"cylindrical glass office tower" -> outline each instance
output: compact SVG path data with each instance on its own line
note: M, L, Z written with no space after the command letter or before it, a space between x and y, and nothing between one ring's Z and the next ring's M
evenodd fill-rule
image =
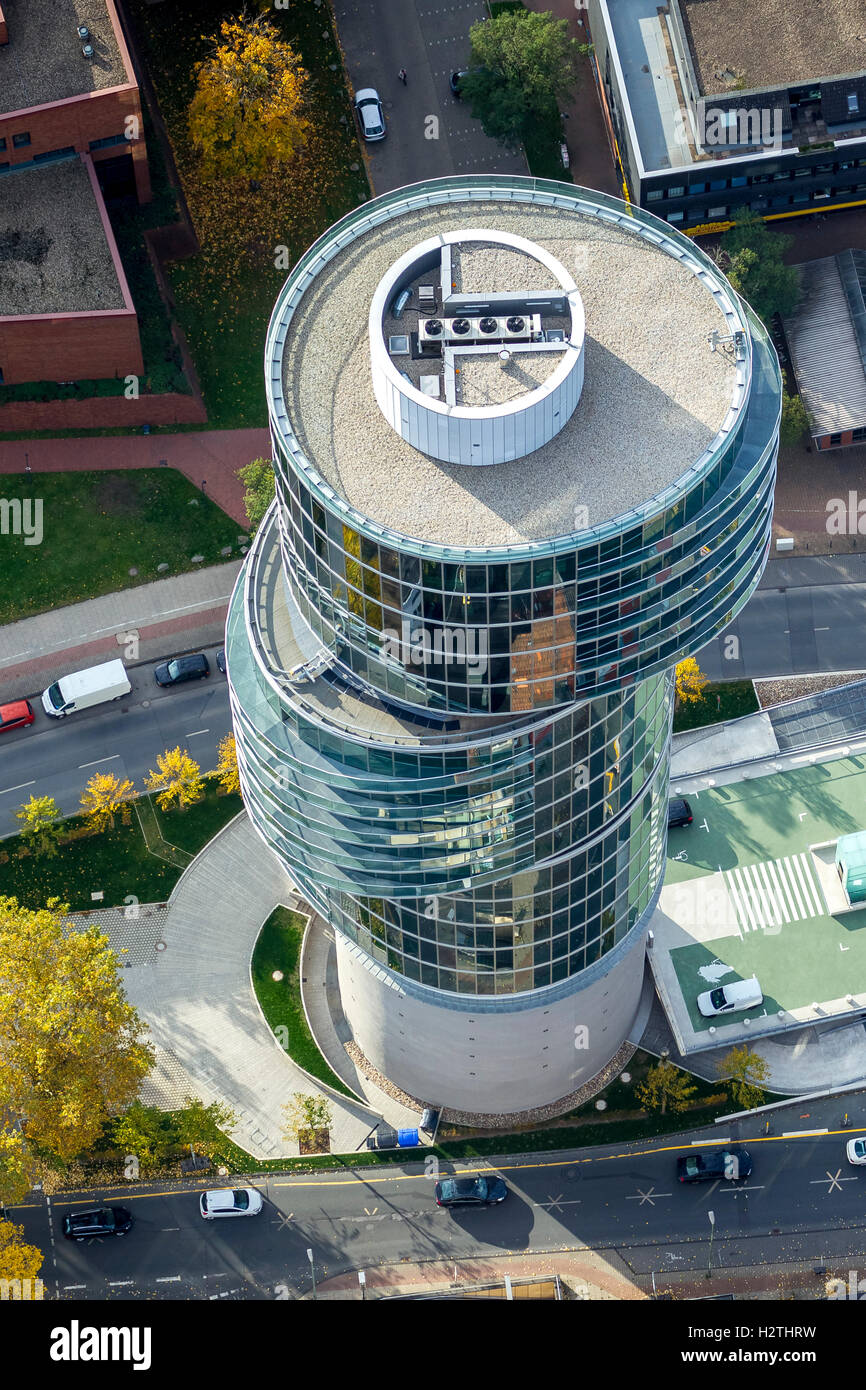
M341 1005L355 1041L374 1067L418 1100L494 1117L556 1103L599 1073L633 1027L641 988L645 931L660 892L665 846L673 665L721 632L756 586L768 553L781 395L777 360L763 328L695 244L647 214L601 194L563 184L490 176L446 179L403 189L366 204L334 226L301 259L281 292L267 336L266 373L278 493L233 594L226 640L231 697L246 806L261 837L336 931Z

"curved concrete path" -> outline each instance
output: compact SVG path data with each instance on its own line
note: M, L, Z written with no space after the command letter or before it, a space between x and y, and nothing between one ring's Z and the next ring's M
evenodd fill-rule
M297 1145L282 1138L282 1107L296 1091L311 1094L324 1092L281 1050L262 1017L250 981L250 958L261 927L277 904L300 908L299 896L286 874L258 838L244 813L216 836L182 875L171 896L163 930L164 949L153 951L147 963L124 970L123 981L129 997L148 1025L158 1052L158 1070L176 1094L191 1079L190 1090L207 1103L217 1099L231 1106L238 1119L232 1138L256 1158L269 1159L298 1154ZM331 1151L347 1153L358 1149L380 1116L363 1105L325 1091L332 1106Z

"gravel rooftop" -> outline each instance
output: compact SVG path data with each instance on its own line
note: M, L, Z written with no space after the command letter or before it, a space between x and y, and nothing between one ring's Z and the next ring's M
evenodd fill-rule
M558 281L548 268L535 258L517 250L494 243L474 243L468 242L452 247L452 269L455 289L465 294L484 293L494 288L499 291L520 290L530 291L561 290Z
M732 82L723 76L730 73L748 89L785 85L823 77L855 73L866 69L866 0L820 0L820 4L804 8L787 0L762 0L757 7L752 0L679 0L687 26L696 74L702 92L707 95L729 90Z
M20 110L125 84L130 80L123 63L105 0L8 0L3 0L2 6L9 32L9 44L0 47L0 114ZM76 27L82 24L88 27L95 52L92 60L83 57Z
M282 362L286 404L302 448L319 472L352 506L380 524L414 538L459 546L514 544L572 532L577 508L587 507L590 525L612 518L677 480L711 442L727 413L734 387L734 369L728 355L708 349L710 329L728 330L712 296L687 267L637 236L569 210L487 202L433 207L376 227L338 253L311 283L291 323ZM550 251L575 277L586 310L586 378L581 402L565 427L541 449L513 462L480 469L446 464L421 453L400 438L381 414L372 391L367 330L368 305L381 278L401 255L434 232L486 226L520 235Z
M502 403L514 399L535 389L561 364L562 352L521 352L511 347L511 362L503 369L496 354L469 354L455 359L460 368L458 404L466 406L483 406Z
M61 163L9 173L3 177L0 210L0 316L123 309L124 301L87 171L81 159L73 158Z

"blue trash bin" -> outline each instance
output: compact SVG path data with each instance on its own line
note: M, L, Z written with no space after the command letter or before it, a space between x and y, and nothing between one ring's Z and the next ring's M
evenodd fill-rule
M414 1129L399 1129L397 1133L398 1139L398 1147L414 1147L420 1144L419 1132L417 1128Z

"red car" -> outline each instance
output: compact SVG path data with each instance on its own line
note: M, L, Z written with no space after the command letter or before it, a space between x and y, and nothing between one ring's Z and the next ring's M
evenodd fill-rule
M22 727L34 723L35 715L33 709L29 701L23 700L0 706L0 733L12 728Z

